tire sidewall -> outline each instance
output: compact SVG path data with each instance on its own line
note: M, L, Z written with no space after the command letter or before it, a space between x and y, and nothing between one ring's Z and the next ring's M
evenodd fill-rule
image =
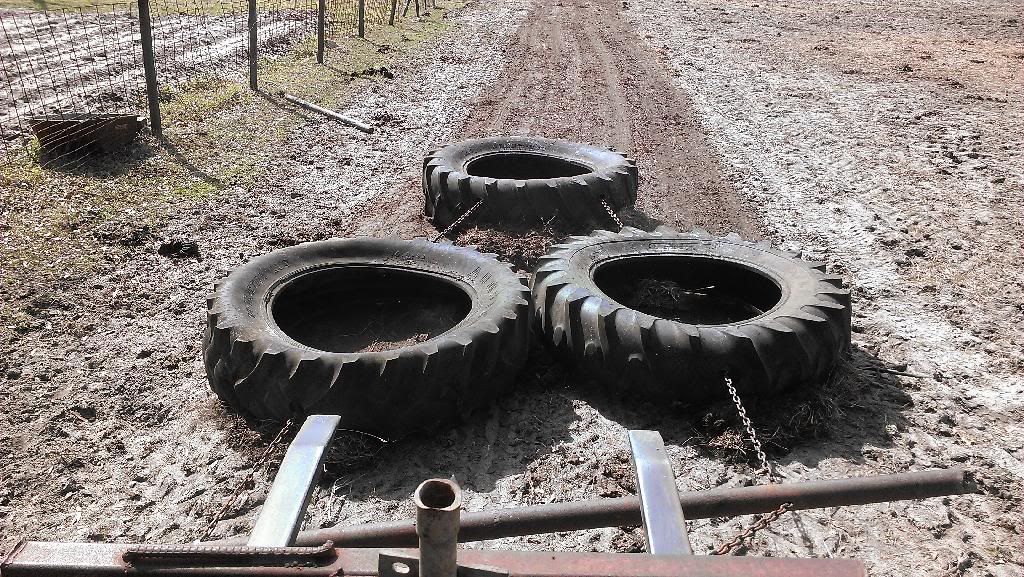
M649 322L667 322L699 328L707 326L730 327L765 321L771 318L795 313L810 298L814 296L818 280L807 267L781 253L744 242L715 239L667 237L601 240L577 249L565 257L568 280L615 306L632 310ZM780 290L779 300L773 307L754 317L730 323L707 325L689 324L653 316L631 308L607 295L595 282L595 273L600 267L619 260L648 257L670 257L710 258L745 268L771 280Z
M494 138L474 139L454 144L441 150L439 156L456 177L465 176L493 181L512 181L521 182L534 181L565 182L601 173L624 166L623 156L605 149L586 144L557 140L538 138L508 137L510 138ZM468 165L487 156L518 153L552 157L588 168L588 173L570 177L560 177L541 179L499 179L485 176L469 175Z
M509 299L509 292L500 290L502 278L508 283L517 276L497 261L486 261L473 251L456 246L394 239L340 239L298 245L269 253L251 261L230 275L220 292L233 321L238 327L238 337L273 341L269 348L298 348L326 355L395 356L405 349L429 345L432 341L470 330L477 323L487 320L496 308L506 309L514 305ZM299 343L279 328L272 314L273 299L293 281L304 275L336 267L350 267L391 269L439 280L462 290L470 299L471 307L466 316L448 330L421 343L374 353L350 353L325 351Z
M714 237L706 233L646 232L628 228L617 234L601 230L559 246L543 258L531 281L535 325L549 346L578 372L620 394L638 395L659 401L699 403L723 395L722 375L731 374L741 394L773 394L800 383L820 382L849 345L850 296L837 277L825 275L823 264L803 262L795 255L770 248L766 243L747 242L735 236ZM646 257L702 258L741 267L771 281L779 289L778 301L761 314L735 322L716 324L689 324L644 313L615 300L597 285L595 275L603 265L626 259L642 259ZM628 274L640 277L635 269Z

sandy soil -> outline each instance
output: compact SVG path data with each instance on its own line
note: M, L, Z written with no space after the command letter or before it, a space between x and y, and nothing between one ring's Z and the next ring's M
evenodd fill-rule
M282 143L274 179L255 189L229 188L214 200L183 201L160 238L186 238L198 244L202 259L170 259L157 255L158 242L80 282L21 297L41 328L5 345L0 361L4 385L0 390L0 532L5 553L21 537L182 542L197 539L267 442L226 414L210 393L202 366L200 340L205 318L205 296L216 279L252 256L302 239L326 237L350 219L348 212L360 202L389 191L417 168L427 144L453 129L466 112L466 102L499 72L503 46L525 14L516 1L466 9L449 31L412 54L393 70L400 82L370 83L352 99L364 108L346 111L379 125L376 134L368 137L341 124L312 119ZM255 498L244 499L214 534L221 535L247 530L269 479L259 475ZM460 86L460 91L436 90L441 85ZM491 17L506 23L495 28Z
M636 155L643 177L638 209L625 216L642 227L665 223L761 236L825 259L849 278L855 297L855 345L848 368L821 390L749 405L781 474L792 481L962 465L974 471L982 494L927 501L802 512L786 516L756 538L747 554L864 558L872 574L1006 576L1020 574L1024 478L1021 275L1021 34L1012 3L900 4L899 8L797 1L771 7L705 1L507 0L470 8L453 31L404 63L393 82L371 84L347 112L382 126L372 138L315 120L294 132L282 148L273 182L184 207L163 234L197 240L204 259L171 262L147 251L40 307L50 325L6 350L5 420L0 439L0 511L5 549L22 533L41 538L182 541L195 539L267 442L224 414L205 384L198 342L204 320L202 296L216 277L256 254L293 242L356 233L419 236L432 231L420 216L419 161L430 146L468 134L529 133L613 144ZM625 430L658 428L668 441L681 491L756 483L749 453L740 449L730 406L690 411L616 399L575 381L537 349L518 391L452 431L382 446L348 436L310 510L307 527L395 519L411 515L410 492L427 476L453 476L465 487L467 509L629 494L634 490ZM643 546L638 529L611 529L475 543L474 547L635 551ZM526 267L557 233L501 234L475 228L459 238L496 249ZM214 535L242 534L251 526L270 476L263 468ZM750 521L746 518L690 522L695 550L706 552Z
M844 552L864 557L876 574L938 574L954 557L967 556L967 575L1020 575L1021 553L1009 543L1021 541L1022 417L1024 318L1024 239L1020 129L1024 115L1024 73L1019 4L1008 2L905 2L887 6L838 2L791 2L781 5L680 1L668 3L630 2L629 16L689 94L749 207L755 205L770 236L828 261L848 275L855 291L855 347L883 361L921 376L898 383L902 399L887 404L892 417L862 445L861 454L819 461L821 473L832 476L845 468L886 470L960 463L979 473L986 496L956 498L939 504L863 507L852 520L833 520L832 533L852 537ZM827 456L813 443L786 456L787 466L806 466Z

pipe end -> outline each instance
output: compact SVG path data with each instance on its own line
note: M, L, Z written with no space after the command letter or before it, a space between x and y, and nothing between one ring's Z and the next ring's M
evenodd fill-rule
M418 509L441 511L451 511L460 510L462 503L462 495L460 487L453 481L445 479L429 479L420 484L414 494L414 502Z

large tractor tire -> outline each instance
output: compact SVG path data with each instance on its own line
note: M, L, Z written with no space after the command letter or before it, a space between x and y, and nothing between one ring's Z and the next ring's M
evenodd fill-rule
M204 357L210 385L221 399L252 421L282 421L317 413L341 414L343 427L372 433L390 439L452 423L507 390L527 357L529 332L528 291L523 279L502 262L468 248L417 240L355 238L300 244L259 257L231 273L208 300L208 324L204 338Z
M627 227L619 233L600 231L556 247L540 261L532 280L533 310L537 326L558 354L586 376L622 393L671 402L700 403L726 394L723 378L730 377L741 394L770 395L799 384L821 382L850 345L850 292L844 288L841 277L826 274L824 263L802 261L796 254L774 250L766 243L745 242L735 235L716 237L700 230L686 235L668 229L650 233Z
M605 206L616 212L635 203L638 177L635 161L616 151L586 144L532 137L498 137L467 140L433 151L425 158L423 168L423 188L425 199L425 214L437 228L443 230L478 202L484 202L472 218L482 222L499 222L505 225L535 226L548 222L557 216L577 226L612 226L613 222Z

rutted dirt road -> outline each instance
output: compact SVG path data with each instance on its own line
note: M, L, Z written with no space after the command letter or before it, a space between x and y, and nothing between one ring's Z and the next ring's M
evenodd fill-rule
M371 84L346 111L381 127L373 137L311 120L282 144L273 177L251 190L229 190L221 199L185 206L164 234L196 239L205 260L171 265L147 251L64 296L44 315L53 328L29 335L10 349L2 457L4 536L183 541L195 538L263 446L225 416L206 388L198 355L204 293L216 277L255 254L298 241L359 233L420 236L434 232L422 219L418 164L429 146L475 134L535 134L611 144L636 156L642 176L639 209L626 218L647 227L656 221L764 236L832 261L854 286L856 331L851 366L823 390L750 405L757 425L788 482L959 465L975 470L981 495L789 514L753 540L750 554L865 558L873 575L1019 575L1024 446L1022 436L1019 287L1020 197L1019 114L1021 103L1016 21L999 1L972 7L922 4L896 18L872 6L794 1L771 9L697 0L654 2L540 0L490 3L470 9L455 32L410 59L391 82ZM634 493L625 429L662 430L684 491L759 482L737 442L732 408L726 404L699 412L618 401L576 382L538 350L515 393L450 432L380 447L372 464L340 454L335 480L317 492L308 526L408 518L410 493L424 477L453 475L465 489L467 510ZM497 541L471 546L636 552L643 545L639 530L609 529ZM550 238L495 234L476 228L461 237L530 261ZM242 533L251 525L270 476L262 473L215 535ZM751 519L690 522L694 548L705 553ZM937 72L908 77L906 71L949 62L950 55L992 67L979 80ZM943 47L913 61L893 48L908 37ZM969 25L940 24L951 10ZM877 31L884 43L868 44L860 35Z
M685 92L675 86L670 72L658 62L657 53L638 40L636 34L614 3L576 0L542 0L531 9L530 25L522 27L508 52L503 71L474 102L468 119L450 138L496 135L532 135L583 141L613 147L631 154L643 168L638 211L625 214L627 223L650 227L660 222L686 230L698 226L717 232L738 232L748 237L759 237L757 219L750 207L742 203L733 185L725 177L716 151L710 144ZM411 181L395 203L396 215L383 220L360 221L358 231L373 233L392 230L398 220L405 223L404 234L428 234L420 215L418 183Z

